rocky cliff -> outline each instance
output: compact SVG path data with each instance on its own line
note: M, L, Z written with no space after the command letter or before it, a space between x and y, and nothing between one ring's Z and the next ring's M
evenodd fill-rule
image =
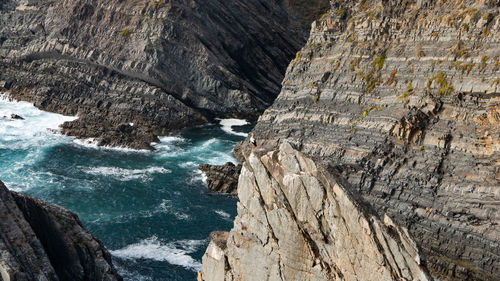
M305 41L309 25L304 23L328 9L328 0L300 1L257 0L237 1L209 0L133 0L127 1L7 0L0 3L0 89L14 98L29 101L44 110L80 116L78 120L63 125L64 132L82 138L96 138L101 145L128 146L134 148L152 148L149 143L157 140L156 135L165 135L168 131L207 122L214 117L255 117L269 106L279 92L285 70L290 60Z
M308 42L288 67L281 93L273 104L260 118L253 132L257 141L257 150L260 154L278 149L280 143L287 141L294 143L297 148L336 178L326 186L339 185L344 192L361 195L350 199L353 205L368 204L374 212L373 217L385 222L387 218L413 241L423 254L432 277L442 280L500 280L500 1L374 1L331 1L331 10L314 23ZM285 165L271 156L264 160L252 155L247 141L236 149L240 160L248 159L238 185L239 212L227 243L225 276L229 279L248 275L251 270L261 273L264 279L295 280L293 276L304 274L318 278L340 278L339 271L346 280L379 280L356 269L352 275L342 273L353 268L365 249L356 241L335 240L336 233L342 237L360 221L336 221L339 212L324 213L325 207L334 202L329 196L312 197L308 190L317 188L316 182L320 182L325 195L325 184L319 176L297 169L297 176L310 175L302 180L279 182L283 174L272 167ZM212 266L222 252L212 245L208 248L205 268ZM269 214L277 208L287 213L271 220ZM341 253L348 256L341 265L336 259ZM289 242L305 247L298 251ZM268 253L269 257L260 262L258 258ZM377 255L387 256L384 247ZM255 173L256 166L267 172ZM261 199L250 200L250 193ZM392 263L376 263L393 267ZM346 253L334 247L343 247ZM355 214L361 213L350 206ZM321 220L331 220L328 225ZM329 245L326 241L339 244Z
M86 281L104 281L123 280L116 272L112 264L110 255L99 240L86 231L76 215L59 206L54 205L13 192L8 191L4 184L0 181L0 275L3 281L19 281L40 280L55 281L60 280L75 281L79 280Z
M292 148L289 143L284 143L278 151L270 152L260 157L253 153L249 155L243 167L239 181L238 194L240 200L238 204L238 216L230 233L215 233L203 259L203 281L229 280L431 280L425 268L417 246L409 237L405 229L400 229L386 216L382 222L368 205L362 204L358 194L345 188L335 173L326 170Z

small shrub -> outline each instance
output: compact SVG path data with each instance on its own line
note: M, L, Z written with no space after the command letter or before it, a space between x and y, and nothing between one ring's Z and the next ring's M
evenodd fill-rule
M343 18L346 16L347 12L346 8L345 7L341 7L339 10L337 10L336 14L338 17Z
M494 87L498 85L499 85L500 81L500 78L496 78L495 80L494 78L490 86L493 87Z
M490 30L486 27L481 31L481 37L484 38L490 36L491 34Z
M418 150L421 151L425 150L424 149L424 146L420 145L422 146L418 146Z
M480 71L480 72L484 71L484 70L487 66L487 62L489 59L489 57L487 56L483 56L481 59L481 63L479 67Z
M456 57L465 58L466 58L469 56L467 48L465 44L462 40L459 40L455 46L454 51Z
M494 59L495 62L494 62L492 71L495 72L499 70L500 70L500 61L499 56L495 56Z
M124 29L120 32L120 36L125 37L131 36L130 35L134 32L131 30L126 28Z
M323 21L325 18L329 16L329 14L328 13L324 13L323 16L322 14L319 20L319 21Z
M362 118L366 118L371 111L375 109L378 111L379 111L383 110L378 106L371 106L367 108L365 108L362 112Z
M352 60L351 61L350 65L350 69L353 73L354 72L356 67L358 64L360 60L360 58L356 58Z
M395 68L391 73L386 83L389 86L398 81L398 78L396 77L397 71Z
M386 58L384 56L380 55L376 57L372 63L372 66L376 68L377 71L382 69L384 65Z
M485 13L487 14L483 15L483 20L485 20L487 24L491 22L492 21L494 17L493 14L489 13Z
M453 86L448 84L446 78L442 72L439 72L437 75L429 79L427 85L427 91L430 92L433 81L438 87L439 85L438 92L441 95L448 95L454 92L454 88Z
M407 86L406 90L399 96L397 98L398 100L402 100L406 99L412 95L414 94L414 90L413 86L412 81L410 81Z
M318 100L318 96L314 95L313 97L312 95L312 100L314 104L317 104Z
M330 63L332 66L335 62L335 66L333 66L332 71L333 72L337 71L339 69L340 65L340 61L331 61Z

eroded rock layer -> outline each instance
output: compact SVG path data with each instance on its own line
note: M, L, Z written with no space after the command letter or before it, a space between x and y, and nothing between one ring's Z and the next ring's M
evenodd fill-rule
M78 114L80 119L64 125L64 132L82 138L97 138L101 145L123 145L135 148L150 148L149 142L156 140L155 136L172 130L203 123L214 117L252 117L262 112L274 99L279 92L285 69L290 60L306 39L305 21L322 13L327 6L328 0L308 1L310 7L304 11L297 9L303 1L296 0L288 1L286 6L282 1L267 0L233 1L211 0L131 0L125 1L7 0L0 3L0 89L15 98L30 101L42 109L72 115ZM130 123L135 124L130 128L124 127Z
M86 281L105 281L122 280L112 265L110 254L98 239L84 229L77 216L63 208L10 191L0 181L0 275L3 281L21 281L40 280L55 281L59 280Z
M243 166L238 187L238 215L231 233L215 233L203 259L203 277L205 281L226 280L431 280L424 266L415 243L410 239L406 230L398 228L387 216L381 221L375 212L361 202L357 195L346 189L334 173L317 166L312 159L306 157L294 149L288 143L284 143L278 151L270 152L260 157L252 153Z
M275 150L284 139L294 142L300 151L333 169L342 180L346 189L360 193L363 201L369 203L381 218L387 215L399 226L405 228L426 256L427 265L433 277L443 280L500 280L500 2L494 1L333 1L330 12L314 23L308 43L297 55L288 68L281 93L271 107L260 118L253 132L260 151ZM250 147L247 141L236 150L242 155L250 155Z

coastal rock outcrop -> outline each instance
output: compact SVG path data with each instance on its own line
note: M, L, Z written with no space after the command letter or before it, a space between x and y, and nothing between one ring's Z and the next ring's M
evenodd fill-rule
M14 192L9 191L1 181L0 184L0 275L3 281L19 281L40 280L55 281L59 280L104 281L122 280L116 271L111 261L111 256L98 239L84 229L81 223L76 215L59 206L54 205Z
M328 7L328 0L303 1L299 0L278 1L260 0L233 1L215 0L159 0L121 1L5 0L0 4L0 92L5 92L15 99L30 101L43 110L78 116L78 120L64 124L62 132L82 138L96 138L100 144L152 149L145 141L172 130L204 123L216 117L254 118L270 105L279 92L285 70L290 60L306 40L310 20L323 13ZM123 133L118 126L133 123L136 129Z
M233 280L432 280L427 272L422 258L416 245L409 236L406 230L395 225L389 217L379 218L374 210L362 200L356 192L347 188L334 171L329 171L297 151L286 142L281 145L279 150L270 152L259 157L256 153L250 154L242 168L238 190L238 213L233 228L229 233L219 232L211 234L211 241L203 258L203 280L208 281Z
M231 194L236 195L237 188L239 175L240 175L241 165L235 165L230 162L225 163L227 164L221 165L200 164L199 169L206 175L207 179L207 185L210 190L216 192L227 193Z
M281 142L286 139L295 144L298 150L335 173L345 189L360 194L362 201L370 204L380 218L388 217L398 226L405 229L425 255L427 267L433 277L442 280L500 280L500 35L500 1L341 1L332 2L330 13L314 22L308 42L288 67L281 93L270 108L260 117L253 131L260 153L276 150ZM241 158L249 157L251 150L246 141L236 149ZM247 231L258 233L258 229L247 226ZM281 266L277 262L262 266ZM322 204L324 199L316 199L315 204ZM237 222L244 219L238 215Z

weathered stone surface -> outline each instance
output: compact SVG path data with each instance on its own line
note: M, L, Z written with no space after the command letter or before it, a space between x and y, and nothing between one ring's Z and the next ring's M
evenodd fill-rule
M431 280L415 242L411 240L406 230L398 227L387 217L383 220L353 191L346 188L333 172L316 165L312 159L306 157L285 142L278 151L272 151L260 157L253 153L249 155L242 169L238 190L238 214L233 228L229 234L214 236L203 258L203 277L204 281L221 280Z
M260 118L253 132L259 145L255 150L262 153L276 149L282 140L289 139L302 152L334 170L347 189L361 194L363 201L369 203L380 217L389 216L397 226L405 228L426 256L428 267L434 277L443 280L500 280L500 121L500 7L498 1L370 1L333 1L330 13L313 24L309 41L288 68L281 93L273 104ZM236 151L248 157L251 148L244 142Z
M116 271L112 264L110 255L101 242L84 229L76 215L59 206L54 205L13 192L9 192L2 182L0 183L0 275L4 281L19 281L40 280L55 281L60 280L105 281L122 280Z
M79 120L65 124L63 132L81 138L97 138L100 144L152 149L146 141L175 129L202 124L216 117L254 118L270 105L279 92L285 70L290 60L305 41L310 25L302 23L324 12L329 0L306 1L311 6L305 10L298 9L305 1L291 0L287 4L274 0L239 0L235 1L215 0L140 0L136 1L108 0L65 1L61 0L4 0L0 7L0 91L6 92L13 98L32 102L41 109L65 114L78 115ZM136 130L121 133L118 126L133 123Z
M227 164L222 165L218 165L200 164L199 169L206 175L207 179L207 184L208 188L212 191L231 194L236 195L239 173L240 175L241 165L237 165L237 166L230 162L225 163Z

